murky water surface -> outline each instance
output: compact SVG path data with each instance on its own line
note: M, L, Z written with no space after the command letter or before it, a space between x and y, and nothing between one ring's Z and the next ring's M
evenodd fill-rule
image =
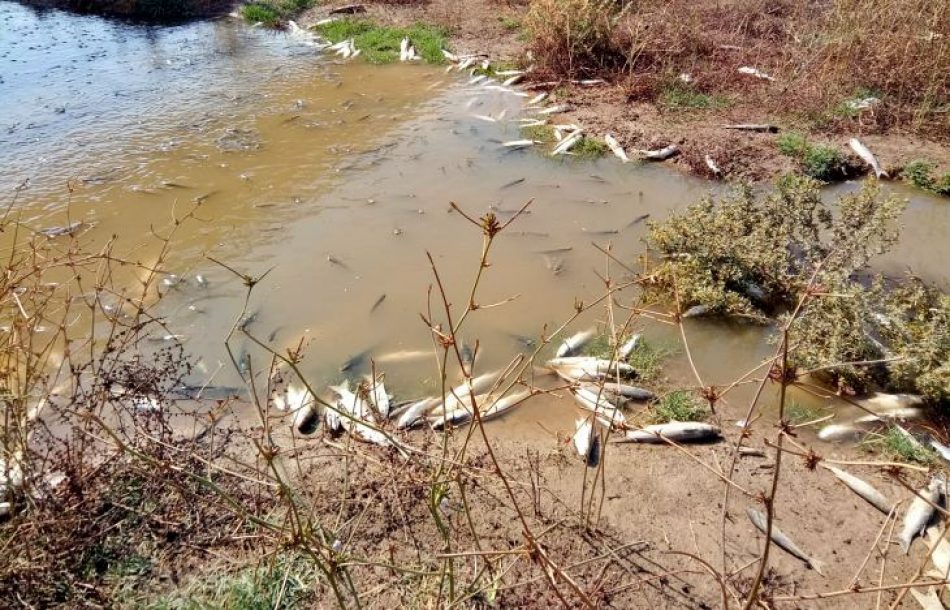
M500 142L520 137L513 120L521 111L523 98L468 87L465 78L426 66L342 64L284 35L248 28L230 19L157 29L53 12L41 13L0 1L0 190L6 199L25 178L30 180L16 207L26 225L38 229L80 220L89 225L82 239L96 244L118 234L117 250L148 264L159 254L149 229L163 227L202 204L176 234L166 265L185 280L168 289L160 311L200 362L195 382L238 383L222 344L242 308L245 290L238 278L209 260L209 256L252 276L270 272L252 295L250 332L276 349L308 343L303 370L321 386L340 377L340 365L354 355L370 354L388 374L387 381L404 396L435 391L436 367L432 356L393 363L392 352L432 349L430 334L418 315L442 304L427 292L435 277L426 254L430 252L456 311L466 302L480 253L481 233L449 208L452 201L472 216L494 210L502 221L531 198L529 211L498 238L476 300L483 305L512 301L474 314L464 336L481 347L480 369L504 365L531 340L570 317L576 301L590 302L602 295L607 258L592 245L611 246L614 256L633 265L641 251L646 215L657 219L694 201L713 186L658 166L622 165L612 158L588 162L502 148ZM950 248L947 204L894 186L911 198L903 241L885 263L889 271L911 270L947 286ZM771 352L762 329L695 321L686 327L692 356L705 384L727 384ZM572 410L538 402L510 417L518 434L538 433L537 419L554 420L548 428L571 427ZM654 324L646 332L659 341L679 342L678 333ZM684 357L670 364L670 375L695 383ZM266 366L263 351L240 339L234 345ZM577 329L606 318L600 307L576 322ZM497 117L504 111L508 120L490 123L472 117L473 113ZM734 393L729 404L742 405L752 387ZM611 262L611 276L622 280L625 270Z

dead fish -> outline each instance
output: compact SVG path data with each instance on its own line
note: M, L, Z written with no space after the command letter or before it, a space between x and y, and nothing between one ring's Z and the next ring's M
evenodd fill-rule
M408 429L424 419L425 414L442 403L442 399L429 397L411 404L403 410L396 422L396 429Z
M490 394L477 395L475 399L481 420L486 421L497 417L514 407L519 405L530 395L530 391L523 391L498 398ZM459 424L469 421L474 415L470 409L463 406L459 406L443 415L432 419L432 427L438 429L450 424ZM487 403L487 408L481 408Z
M596 328L591 328L586 330L578 332L564 340L556 352L555 357L561 358L573 355L579 351L591 341L596 335Z
M577 381L596 381L608 375L618 375L632 377L636 376L636 371L629 364L621 362L612 362L608 360L591 357L561 357L549 360L546 365L554 370L558 375L567 379Z
M395 363L415 361L431 357L434 353L430 350L400 350L383 354L375 358L376 362L381 363Z
M563 271L564 261L559 257L548 255L544 255L545 263L546 267L555 275L559 275Z
M581 388L574 388L572 393L578 405L584 409L592 412L603 418L606 421L609 428L624 428L626 425L626 419L623 413L618 406L612 403L603 395L598 396L597 394Z
M850 489L863 499L882 512L887 515L891 513L893 505L882 493L865 481L841 469L823 463L822 466L831 472L843 483Z
M377 376L375 380L370 375L366 375L364 378L368 396L376 410L384 419L388 419L391 411L391 402L390 397L385 388L382 375Z
M546 92L542 92L527 102L529 106L537 104L544 100L548 95Z
M707 154L704 159L706 165L712 173L714 175L718 177L722 175L721 169L717 166L715 162L711 156Z
M338 386L331 386L330 390L336 393L339 397L337 404L340 409L352 417L341 417L341 424L343 428L357 439L382 446L388 446L392 444L388 437L379 430L367 425L367 423L375 423L371 408L358 394L354 394L349 390L348 383L344 383Z
M661 149L651 150L638 150L637 154L647 159L657 161L662 161L668 159L677 154L680 151L676 145L670 145Z
M444 57L450 61L453 62L458 62L458 57L452 53L445 49L442 49L441 51Z
M627 359L640 343L642 336L639 334L634 334L630 339L620 346L618 352L618 356L622 359Z
M642 214L630 222L626 227L629 228L634 226L640 223L650 217L650 214Z
M720 437L721 433L720 428L714 425L702 422L682 422L673 421L663 424L650 425L640 429L626 431L625 438L617 442L652 443L664 443L666 439L676 442L695 442L715 439Z
M506 189L517 185L525 182L526 178L519 178L505 184L500 187L502 189Z
M937 477L933 477L927 487L918 491L905 515L901 532L897 539L905 555L909 554L909 549L912 542L918 535L923 535L935 511L934 505L938 503L944 486L943 481Z
M209 284L208 280L202 274L197 274L195 277L195 282L199 287L204 288L208 288Z
M887 412L867 414L856 419L853 423L870 423L888 420L909 421L921 419L924 415L924 410L916 407L906 407L897 409Z
M572 442L576 452L583 459L587 465L592 467L597 465L599 455L599 436L594 434L593 424L590 417L576 419L576 430L572 438Z
M648 401L656 399L656 395L649 390L634 386L612 382L607 382L602 385L604 392L627 399L637 401Z
M404 37L400 43L400 61L404 62L409 60L409 51L410 41L408 37Z
M868 434L867 430L861 428L850 424L832 424L822 427L819 431L817 436L820 440L828 442L848 440L859 440Z
M475 351L467 344L463 344L460 351L462 369L465 375L471 375L477 355Z
M699 304L689 308L682 314L682 318L686 318L699 317L706 315L711 312L708 306Z
M875 157L867 147L856 138L851 138L849 141L849 146L860 158L872 168L877 178L886 178L888 177L887 173L883 171Z
M570 149L580 141L582 134L582 130L577 130L572 133L560 141L550 154L554 156L567 153Z
M171 392L173 398L179 397L191 400L198 400L202 399L215 400L223 400L242 397L246 394L246 390L243 388L227 386L203 386L182 384L173 388Z
M926 593L921 592L915 588L910 589L911 594L921 606L923 610L946 610L938 595L934 586L929 586Z
M350 357L340 367L340 372L345 372L356 368L360 368L366 361L369 357L371 350L364 350L364 351Z
M862 406L876 413L885 413L907 408L920 406L924 404L924 400L922 396L914 394L902 393L892 394L878 392L859 402Z
M260 310L256 310L253 312L242 315L237 325L237 329L242 331L246 331L250 326L256 322L260 314Z
M480 74L475 76L468 81L468 84L471 85L477 84L482 81L488 78L488 76L484 74Z
M374 303L370 310L370 314L374 313L383 302L386 298L386 293L383 293Z
M85 223L81 221L76 221L64 226L58 226L42 229L38 232L50 238L53 238L66 235L71 236L80 229L84 227Z
M566 104L562 104L543 109L538 112L539 115L546 116L563 113L568 111L572 108Z
M482 121L489 122L493 123L498 121L491 116L479 114L471 114L471 117Z
M604 137L604 141L615 155L624 163L629 162L629 158L617 140L610 134L606 134Z
M507 148L521 148L528 147L532 146L537 143L535 140L527 139L521 139L519 140L513 140L504 142L500 145Z
M761 71L756 68L747 66L739 67L737 71L742 74L748 75L765 80L774 81L775 78L766 73Z
M779 131L779 127L769 124L729 124L727 125L722 125L722 128L727 129L759 132L774 133Z
M926 532L927 537L926 541L928 545L933 551L931 555L931 560L941 578L946 578L950 572L950 542L937 527L929 527Z
M822 564L807 555L792 542L790 538L773 523L770 538L775 544L790 554L801 560L809 567L813 569L819 574L823 576L822 568ZM767 517L762 513L750 507L746 511L750 520L757 529L765 535L768 531L768 526Z
M517 74L512 76L503 82L501 86L507 87L511 86L517 83L523 79L523 73Z
M930 446L946 461L950 462L950 447L941 443L932 437L929 441Z

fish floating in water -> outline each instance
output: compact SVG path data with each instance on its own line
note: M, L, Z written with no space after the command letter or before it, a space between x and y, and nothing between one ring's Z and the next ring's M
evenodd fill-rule
M596 329L593 328L581 331L565 339L555 353L556 358L560 358L573 355L580 351L585 346L596 336Z
M537 141L529 139L522 139L518 140L515 140L503 142L500 146L507 148L523 148L532 146L538 143Z
M856 138L851 138L849 141L849 147L866 163L872 168L877 178L887 178L888 174L881 168L876 158L868 148Z
M918 491L905 514L901 532L898 537L899 544L905 555L909 553L910 545L916 537L923 535L935 512L934 506L938 504L941 496L945 491L945 483L941 478L934 476L926 487Z
M673 421L663 424L657 424L634 430L629 430L625 433L625 437L617 442L650 443L656 444L666 442L666 440L677 442L698 442L716 439L721 436L721 429L714 425L702 422L679 422Z
M790 538L776 526L773 521L770 538L775 544L790 554L804 562L807 566L813 569L819 574L824 575L822 571L823 567L821 563L808 555L792 542ZM768 531L768 524L766 516L762 513L752 508L747 508L746 512L750 520L757 529L765 535Z

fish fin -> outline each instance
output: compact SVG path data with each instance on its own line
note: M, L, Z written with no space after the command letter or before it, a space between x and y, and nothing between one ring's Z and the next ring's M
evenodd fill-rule
M911 539L900 538L898 541L901 549L905 555L908 555L911 542Z

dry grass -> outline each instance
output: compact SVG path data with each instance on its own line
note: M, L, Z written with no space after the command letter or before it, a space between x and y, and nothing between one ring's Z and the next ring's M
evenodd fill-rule
M880 131L895 128L924 132L939 138L950 137L947 101L950 87L950 4L925 0L810 0L802 3L791 0L658 1L592 0L533 0L524 24L531 35L531 49L544 78L601 76L626 83L630 99L657 101L673 87L680 86L680 74L689 74L694 95L724 95L778 114L792 115L824 131L858 127L865 131ZM854 109L846 105L849 100L874 96L881 101L869 108ZM771 81L737 73L739 66L754 67L776 79Z

